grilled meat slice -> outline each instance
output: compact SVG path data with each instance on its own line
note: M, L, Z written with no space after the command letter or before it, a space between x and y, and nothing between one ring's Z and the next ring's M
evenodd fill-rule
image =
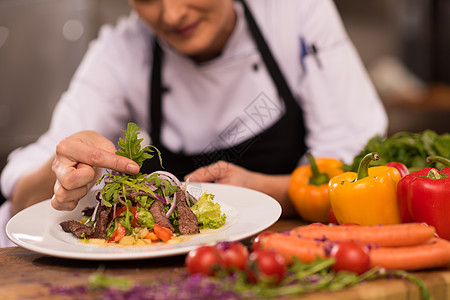
M155 221L155 223L161 226L168 228L174 233L174 229L168 218L166 216L166 212L164 208L164 204L160 201L159 200L155 200L152 204L150 208L150 212L152 215Z
M94 229L90 226L84 224L78 221L72 220L67 220L69 221L64 221L60 223L60 225L65 232L69 232L73 234L78 238L82 238L84 233L84 237L90 236L94 233Z
M111 217L110 214L112 209L113 208L102 205L98 208L96 220L94 232L94 236L95 238L106 239L107 235L106 234L107 227L110 221L111 221Z
M176 207L178 215L178 222L179 224L178 229L181 234L192 234L200 232L198 225L198 221L196 215L192 211L187 205L185 195L182 190L178 189L176 193L177 202L176 203Z

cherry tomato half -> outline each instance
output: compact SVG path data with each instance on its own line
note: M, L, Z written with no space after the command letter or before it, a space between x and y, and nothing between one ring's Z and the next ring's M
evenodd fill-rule
M116 229L113 233L108 241L109 242L118 242L125 236L126 232L126 228L120 224L117 224L117 228Z
M359 274L366 272L370 267L370 257L367 249L361 245L355 242L351 241L346 241L335 244L332 248L330 253L330 257L334 258L336 261L332 268L336 273L343 270Z
M262 280L267 281L274 283L279 283L285 276L287 269L285 259L278 253L273 251L265 250L258 250L252 252L249 256L248 262L249 264L248 273L247 271L248 279L252 282L257 282Z
M261 239L264 237L276 233L273 231L264 231L255 237L252 244L252 251L254 251L262 249L261 243Z
M236 242L220 242L215 245L220 251L222 257L223 263L226 268L230 270L236 269L243 270L247 267L247 261L249 254L248 250L242 243Z
M196 274L200 274L210 276L212 276L219 270L223 267L223 261L219 251L215 246L206 245L190 251L186 257L185 262L188 271L190 275Z

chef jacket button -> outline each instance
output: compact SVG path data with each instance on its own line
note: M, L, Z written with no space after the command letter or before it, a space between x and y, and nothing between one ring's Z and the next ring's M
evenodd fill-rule
M258 71L259 67L260 66L256 63L254 63L252 67L255 72Z
M170 87L168 86L162 86L161 88L161 92L164 93L169 93L170 91Z

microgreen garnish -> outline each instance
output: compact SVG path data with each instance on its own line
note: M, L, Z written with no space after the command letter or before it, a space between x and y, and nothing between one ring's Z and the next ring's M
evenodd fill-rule
M99 185L103 180L106 183L102 190L103 205L110 207L119 202L125 205L125 200L128 194L134 192L141 192L150 195L154 198L155 196L154 192L147 186L149 180L144 177L140 171L138 174L134 175L121 174L117 175L108 173L102 176L97 182ZM129 158L136 162L141 167L143 163L146 159L150 159L154 157L152 153L157 152L161 166L162 164L161 152L154 145L148 145L142 148L141 147L141 143L144 139L138 137L139 132L139 128L135 123L129 122L126 130L122 130L125 136L125 140L120 137L118 144L119 148L116 152L116 154ZM149 203L145 206L148 206L152 203ZM152 201L154 199L148 199Z
M123 156L129 158L137 163L141 167L143 163L146 159L150 159L154 157L152 153L156 151L159 157L160 163L162 167L161 153L155 146L151 145L141 148L141 143L143 140L143 138L138 138L138 133L139 127L134 123L130 122L128 125L127 130L122 130L125 136L125 140L120 137L118 144L119 148L116 152L117 155Z

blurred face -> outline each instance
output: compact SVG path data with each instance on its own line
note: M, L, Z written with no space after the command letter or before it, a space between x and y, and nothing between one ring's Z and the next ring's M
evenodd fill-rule
M213 58L220 54L234 28L236 20L233 4L233 0L129 0L132 7L138 14L155 32L158 37L166 42L173 48L181 53L186 55L197 61L205 61Z

